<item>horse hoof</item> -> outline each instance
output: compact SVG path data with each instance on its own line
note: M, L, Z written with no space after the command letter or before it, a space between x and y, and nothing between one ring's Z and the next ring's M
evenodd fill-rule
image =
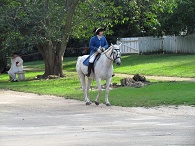
M109 103L107 103L106 106L111 106L111 104Z
M86 102L86 105L90 105L92 103L90 102Z
M95 103L98 107L99 103L99 102L95 101Z

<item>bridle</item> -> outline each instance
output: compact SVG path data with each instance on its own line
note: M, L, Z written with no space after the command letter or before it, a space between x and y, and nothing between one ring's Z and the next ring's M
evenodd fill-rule
M114 61L119 58L120 58L120 52L121 54L120 49L115 49L113 48L115 47L111 46L112 51L110 55L108 57L107 52L111 49L108 49L104 52L102 53L105 54L105 55L109 60ZM115 55L117 56L114 56L114 52L115 50L117 54Z

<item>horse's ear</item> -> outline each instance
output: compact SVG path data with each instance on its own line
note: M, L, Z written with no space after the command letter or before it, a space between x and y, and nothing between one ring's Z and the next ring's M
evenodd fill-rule
M112 46L113 46L112 42L111 45Z

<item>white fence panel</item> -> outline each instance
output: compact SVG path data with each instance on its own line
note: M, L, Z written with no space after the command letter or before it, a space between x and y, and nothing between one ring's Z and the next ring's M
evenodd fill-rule
M163 49L165 52L170 53L177 53L177 50L175 49L176 47L176 42L175 44L176 39L175 41L175 36L164 36Z
M151 37L139 37L139 53L145 53L158 52L163 50L163 38Z
M166 51L168 53L185 53L183 54L191 53L195 53L195 34L191 34L193 35L181 36L165 36L164 39L164 51Z
M189 35L184 37L180 36L176 37L176 45L177 53L195 53L195 34L191 35Z
M139 45L138 38L121 38L121 39L117 41L117 45L118 44L122 43L121 48L121 52L122 54L135 53L139 53Z
M116 42L118 43L116 44L122 43L121 47L121 51L123 54L130 53L149 53L156 52L175 53L185 53L183 54L190 53L195 53L195 34L191 34L193 35L181 36L166 36L158 38L156 37L146 37L128 38L122 38Z

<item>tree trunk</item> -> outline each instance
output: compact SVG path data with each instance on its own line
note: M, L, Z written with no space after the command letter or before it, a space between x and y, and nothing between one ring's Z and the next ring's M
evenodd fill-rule
M56 43L51 42L53 41L48 41L47 43L43 44L38 44L37 47L40 52L41 52L45 65L45 72L43 76L46 77L50 75L55 75L60 77L64 77L63 70L63 57L64 53L60 51L57 51L59 46L60 45L56 45Z
M6 53L2 52L0 52L0 73L3 73L8 70L6 70L7 64ZM0 49L0 51L1 51L1 50Z
M76 8L79 2L79 0L66 0L65 7L67 11L66 12L66 22L64 26L64 28L62 28L62 39L60 43L60 44L57 42L47 41L46 43L42 44L38 44L37 47L41 53L45 63L45 70L44 77L46 77L49 75L56 75L60 77L62 77L64 76L63 71L63 58L66 48L68 42L71 29L72 26L71 25L72 19ZM48 7L49 1L47 0L45 1L46 7L44 8L48 9ZM49 26L49 22L48 19L45 19L45 22L46 26Z

